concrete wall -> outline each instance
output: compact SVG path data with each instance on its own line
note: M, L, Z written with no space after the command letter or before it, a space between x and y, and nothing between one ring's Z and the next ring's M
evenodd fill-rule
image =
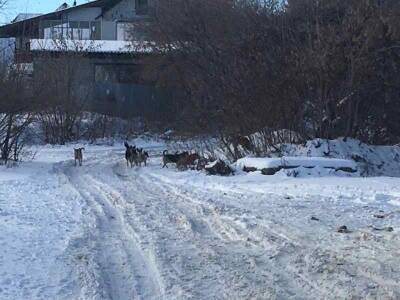
M54 58L38 56L34 58L34 80L39 85L49 80L49 76L60 76L63 80L67 80L66 76L72 76L74 80L72 89L76 96L86 103L85 108L91 111L95 112L124 117L133 117L142 115L157 106L168 96L165 91L160 90L156 88L151 84L141 83L129 83L107 82L96 81L95 68L96 64L109 64L116 68L120 65L133 64L131 63L141 64L140 58L114 56L104 57L100 56L96 57L77 57L75 61L72 57L66 59L60 58L59 60ZM77 66L72 68L70 73L62 72L58 72L57 66L63 66L71 63Z

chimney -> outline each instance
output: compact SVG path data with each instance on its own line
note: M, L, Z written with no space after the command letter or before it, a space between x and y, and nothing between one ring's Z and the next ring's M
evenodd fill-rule
M63 3L60 7L58 7L56 11L59 11L69 8L69 5L67 3Z
M77 4L76 0L74 0L73 5L74 6L78 5Z

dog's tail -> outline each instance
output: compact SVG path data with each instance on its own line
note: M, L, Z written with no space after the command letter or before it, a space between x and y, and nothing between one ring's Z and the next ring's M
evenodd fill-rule
M168 150L164 150L163 153L164 157L168 152Z
M126 148L129 148L129 146L128 142L125 142L124 144Z

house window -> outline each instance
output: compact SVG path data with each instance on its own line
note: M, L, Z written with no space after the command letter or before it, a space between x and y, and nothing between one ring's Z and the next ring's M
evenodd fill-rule
M145 83L141 75L142 71L140 65L130 64L96 64L95 67L95 82L99 83L122 84L140 84Z
M148 14L148 0L135 0L136 14L139 15L144 15Z

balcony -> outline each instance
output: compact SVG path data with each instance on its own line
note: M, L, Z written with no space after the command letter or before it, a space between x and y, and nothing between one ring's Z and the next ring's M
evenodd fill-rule
M45 20L40 23L39 33L40 39L56 39L79 40L101 40L101 21L72 21L50 20Z

